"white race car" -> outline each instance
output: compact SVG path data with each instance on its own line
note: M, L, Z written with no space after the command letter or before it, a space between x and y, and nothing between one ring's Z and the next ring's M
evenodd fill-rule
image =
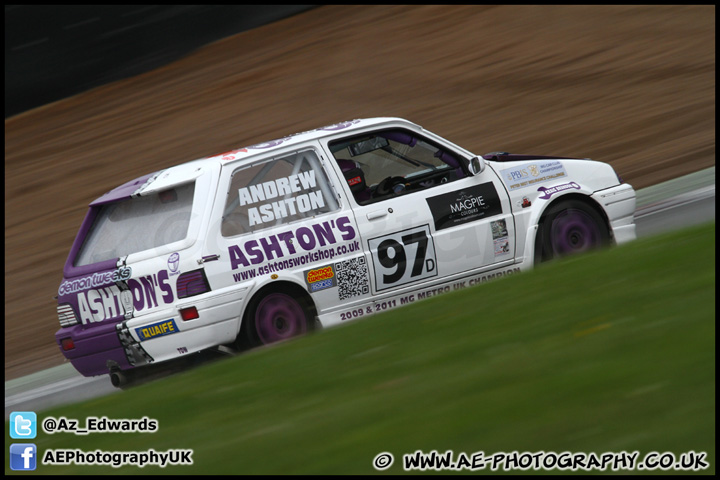
M463 286L471 286L528 269L537 262L635 239L635 191L607 164L589 160L501 153L478 156L404 119L378 118L340 123L172 167L125 183L92 202L68 256L58 294L58 311L61 327L55 338L62 352L85 376L109 374L114 384L120 386L131 371L221 346L251 347L287 339L321 326L329 326L413 302Z

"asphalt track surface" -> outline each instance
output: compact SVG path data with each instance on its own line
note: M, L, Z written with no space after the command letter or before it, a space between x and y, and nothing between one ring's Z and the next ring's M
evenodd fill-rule
M637 191L637 205L635 217L637 236L641 238L672 230L676 230L715 220L715 167ZM5 387L5 415L6 421L12 411L31 411L38 412L52 407L56 407L115 393L120 391L112 386L107 375L95 377L82 377L69 363L6 382Z

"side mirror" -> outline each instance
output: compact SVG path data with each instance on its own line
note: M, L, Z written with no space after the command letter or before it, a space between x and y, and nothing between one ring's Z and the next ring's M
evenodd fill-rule
M470 160L469 165L469 170L473 176L479 175L483 171L485 167L485 163L483 158L476 156Z

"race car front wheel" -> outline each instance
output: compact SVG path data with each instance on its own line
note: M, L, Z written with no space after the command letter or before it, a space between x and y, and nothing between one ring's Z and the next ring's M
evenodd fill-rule
M272 291L254 298L248 307L248 311L241 328L240 345L245 348L274 343L307 333L312 328L312 321L305 302L291 289L287 291Z
M610 235L603 219L597 211L585 203L577 200L567 200L552 206L548 209L540 226L536 246L540 247L536 260L543 261L589 251L606 246L610 243Z

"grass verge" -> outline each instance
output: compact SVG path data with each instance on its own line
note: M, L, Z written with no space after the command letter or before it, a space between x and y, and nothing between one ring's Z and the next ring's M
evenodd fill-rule
M228 359L110 396L37 414L39 421L49 416L79 419L82 426L88 416L135 419L147 416L160 422L156 433L97 433L84 436L39 433L36 442L41 459L48 449L130 451L192 449L193 465L160 467L38 466L35 473L56 474L274 474L373 474L372 459L380 452L392 452L396 461L385 473L402 473L402 455L419 450L489 455L496 452L639 452L639 459L651 452L707 452L705 474L715 472L715 233L713 224L641 240L621 247L543 265L533 271L445 295L279 345ZM6 433L6 452L13 441Z

